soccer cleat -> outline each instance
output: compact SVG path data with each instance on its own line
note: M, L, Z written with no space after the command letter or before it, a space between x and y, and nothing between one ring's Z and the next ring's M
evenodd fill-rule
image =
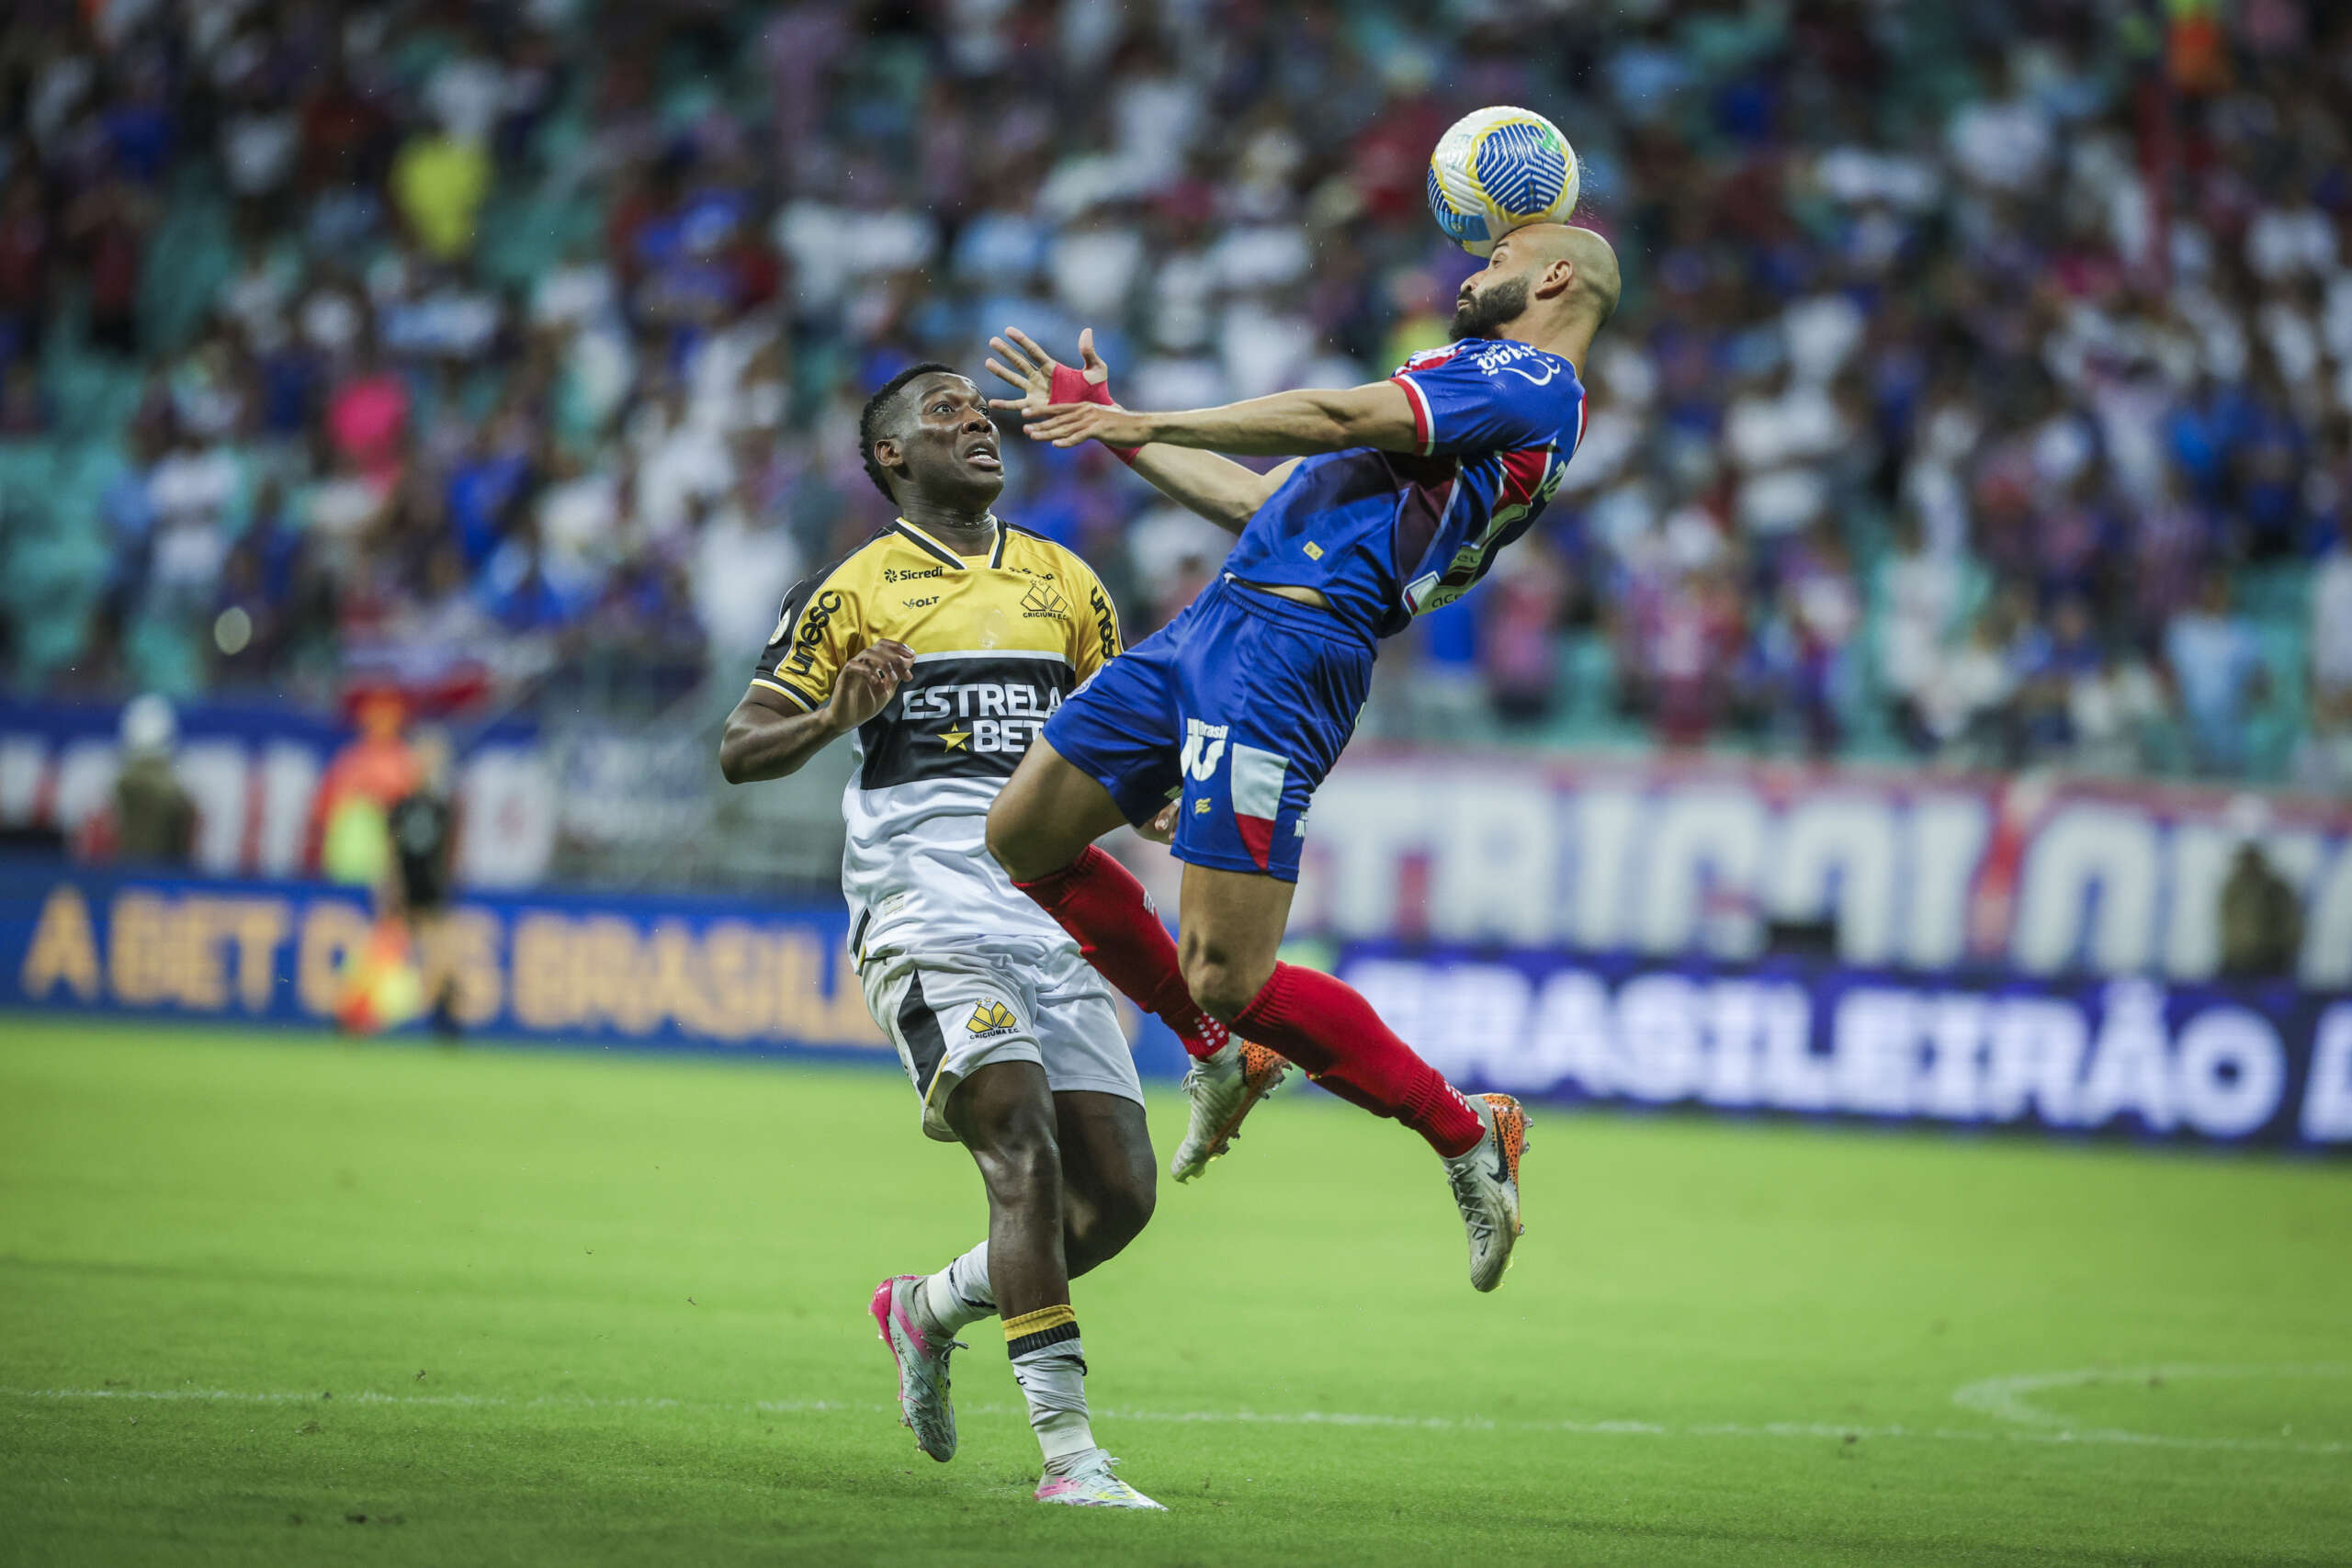
M1481 1292L1495 1291L1510 1265L1515 1242L1523 1230L1520 1216L1519 1168L1527 1143L1525 1113L1518 1101L1510 1096L1491 1093L1465 1098L1487 1129L1477 1144L1462 1155L1444 1159L1448 1179L1467 1231L1471 1282Z
M1170 1176L1179 1182L1187 1182L1201 1174L1209 1162L1227 1153L1250 1109L1280 1086L1291 1064L1267 1047L1235 1037L1209 1057L1194 1058L1182 1084L1191 1104L1187 1130L1170 1160Z
M1165 1506L1145 1495L1116 1476L1112 1470L1119 1461L1099 1446L1071 1459L1065 1472L1056 1473L1050 1466L1035 1491L1035 1500L1044 1503L1145 1510L1166 1511Z
M922 1276L908 1275L885 1279L874 1292L869 1309L883 1341L889 1349L897 1366L901 1424L914 1431L921 1450L941 1463L952 1459L957 1448L956 1426L950 1398L949 1356L966 1346L951 1338L944 1341L920 1328L913 1293L922 1287Z

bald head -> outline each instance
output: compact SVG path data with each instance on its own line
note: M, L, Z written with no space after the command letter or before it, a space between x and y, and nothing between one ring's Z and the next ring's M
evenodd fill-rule
M1583 227L1545 222L1514 230L1496 244L1485 268L1465 280L1459 297L1453 328L1456 337L1507 337L1530 342L1577 359L1617 307L1622 277L1614 250L1600 233Z
M1595 328L1605 325L1616 310L1622 289L1622 278L1618 259L1611 244L1597 231L1580 227L1561 226L1568 258L1575 267L1577 288L1592 315Z
M1577 307L1591 314L1595 327L1606 323L1615 310L1623 284L1614 248L1596 231L1573 225L1548 223L1533 225L1515 231L1502 243L1514 250L1514 271L1546 268L1564 261L1573 270L1567 293Z

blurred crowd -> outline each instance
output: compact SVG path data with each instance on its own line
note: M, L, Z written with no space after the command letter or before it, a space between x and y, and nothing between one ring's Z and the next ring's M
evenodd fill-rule
M1389 661L1376 722L1394 731L2209 774L2352 788L2352 14L2321 0L1984 0L1950 7L1884 0L792 0L775 6L575 0L17 0L0 22L0 653L17 688L46 693L262 691L314 701L383 683L452 707L516 691L596 691L660 703L746 670L788 581L888 519L859 468L854 415L869 389L917 357L971 366L1012 322L1064 350L1092 324L1126 402L1175 407L1374 377L1437 341L1470 259L1442 243L1422 206L1427 150L1464 108L1516 102L1555 117L1582 154L1588 214L1623 255L1628 296L1589 367L1590 425L1559 501L1477 595L1419 626ZM1014 445L1003 514L1086 552L1141 635L1204 582L1226 542L1098 454Z

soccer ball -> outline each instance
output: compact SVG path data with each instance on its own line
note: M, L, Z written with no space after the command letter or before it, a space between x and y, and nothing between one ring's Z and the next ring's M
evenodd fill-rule
M1469 253L1484 258L1509 231L1536 222L1564 221L1574 209L1578 195L1578 167L1574 151L1555 126L1540 115L1516 107L1489 107L1464 116L1443 134L1430 156L1427 179L1428 206L1440 227Z

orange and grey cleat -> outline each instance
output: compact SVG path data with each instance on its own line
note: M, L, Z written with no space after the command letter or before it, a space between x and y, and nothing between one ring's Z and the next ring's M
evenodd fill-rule
M1444 1159L1450 1183L1467 1232L1471 1283L1483 1293L1497 1289L1510 1265L1515 1243L1523 1230L1521 1215L1519 1179L1521 1160L1528 1143L1526 1115L1519 1101L1508 1095L1490 1093L1466 1097L1466 1102L1484 1125L1484 1134L1468 1152Z
M1170 1160L1170 1174L1178 1182L1188 1182L1201 1173L1209 1162L1226 1154L1250 1109L1280 1085L1292 1065L1269 1048L1236 1037L1208 1057L1195 1059L1182 1083L1191 1105L1187 1131Z

